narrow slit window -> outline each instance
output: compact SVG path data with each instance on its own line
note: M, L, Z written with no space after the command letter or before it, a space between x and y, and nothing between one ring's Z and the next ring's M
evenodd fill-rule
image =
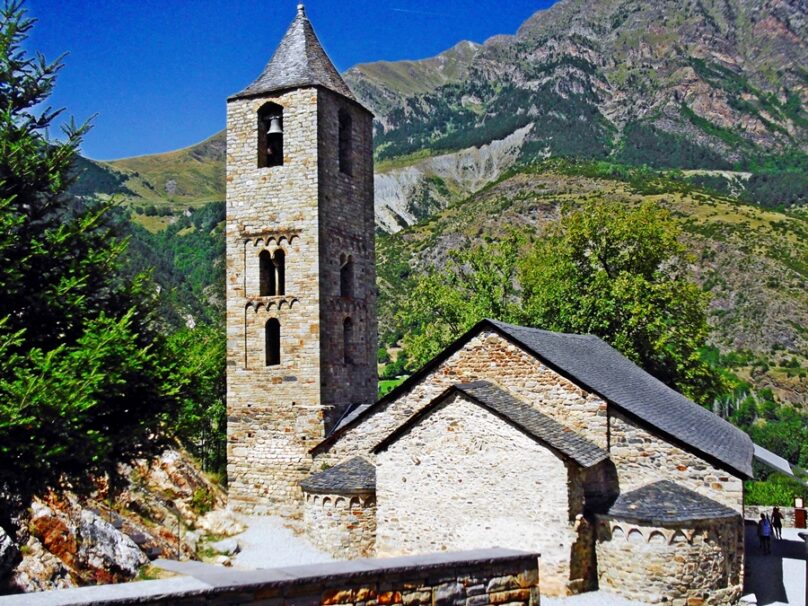
M276 291L278 295L285 295L285 254L283 250L279 249L275 252L274 259L274 264L277 286Z
M339 168L340 172L350 175L352 174L352 119L346 110L340 110L338 114L338 120L339 124L338 131L338 146Z
M275 283L275 268L270 254L266 249L259 254L259 296L275 296L276 292Z
M283 165L283 108L275 103L267 103L258 111L258 148L257 152L259 168Z
M346 318L343 323L343 361L345 365L352 364L353 333L353 323L351 318Z
M353 297L354 273L354 267L352 257L343 255L341 258L340 279L340 297Z
M265 328L266 350L266 366L274 366L280 364L280 324L277 319L273 318L267 321Z

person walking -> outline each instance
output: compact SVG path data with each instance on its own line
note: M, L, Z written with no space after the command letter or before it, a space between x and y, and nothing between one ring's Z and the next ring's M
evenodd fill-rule
M771 541L772 527L771 522L765 514L761 512L758 524L758 534L760 542L760 546L764 554L770 554L771 550Z
M771 518L775 538L782 541L782 522L784 518L783 514L780 512L779 507L774 507Z

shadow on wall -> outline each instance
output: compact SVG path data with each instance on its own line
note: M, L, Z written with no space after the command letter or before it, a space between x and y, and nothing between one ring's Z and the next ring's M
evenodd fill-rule
M758 606L763 606L774 603L797 604L802 602L805 590L803 586L795 587L804 576L805 546L803 540L790 540L787 536L782 540L771 539L771 552L768 556L763 554L757 534L757 527L753 524L746 524L745 531L746 570L744 594L754 593Z

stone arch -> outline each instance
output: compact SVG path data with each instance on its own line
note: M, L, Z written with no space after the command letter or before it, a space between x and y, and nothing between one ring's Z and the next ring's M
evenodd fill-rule
M269 251L265 249L259 253L259 296L273 296L277 295L275 277L275 266L271 255Z
M257 113L257 164L259 168L273 167L283 165L284 144L283 123L283 107L274 102L267 102L260 107Z
M651 544L666 545L667 541L663 533L659 531L652 531L648 539L648 543Z
M279 295L285 295L286 271L286 254L283 248L277 248L273 256L273 261L275 273L276 287L276 293Z
M345 498L340 496L335 499L334 505L335 509L340 509L345 508L346 501Z
M360 505L360 501L358 497L355 496L350 499L349 506L350 509L354 509L359 507Z
M340 258L340 297L351 298L354 296L354 263L352 255L343 254Z
M641 543L645 542L642 532L638 529L635 528L630 530L627 536L627 541L630 543Z
M621 526L615 525L612 529L611 534L613 540L625 539L625 533Z
M670 544L688 543L689 541L685 534L681 530L677 530L673 535L670 540Z
M332 501L330 497L324 497L322 503L322 504L324 508L329 507L331 507Z
M376 500L375 496L371 495L367 497L363 500L362 506L365 508L372 507L376 505Z

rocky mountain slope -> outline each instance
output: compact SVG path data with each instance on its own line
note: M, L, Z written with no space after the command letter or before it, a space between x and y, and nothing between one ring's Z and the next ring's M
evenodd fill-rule
M400 297L406 296L408 282L424 270L441 267L451 251L498 239L514 228L540 236L547 223L557 219L560 205L584 200L615 199L630 205L649 200L670 210L683 229L693 259L691 274L712 296L709 318L712 328L711 343L728 356L723 363L758 388L771 387L781 400L808 407L808 212L801 208L787 213L765 210L691 187L686 181L660 175L634 180L603 175L595 165L570 165L564 162L548 162L536 167L511 173L472 196L407 229L377 238L378 279L380 291L380 333L394 339L398 329L394 317Z
M139 575L144 578L156 573L148 567L149 561L159 557L177 558L179 550L182 559L216 558L220 538L242 532L245 528L225 507L225 492L205 476L194 462L180 451L169 450L153 461L143 461L127 469L128 485L111 500L106 486L100 481L96 494L81 499L70 493L34 500L25 519L17 521L17 534L10 536L0 527L0 594L39 591L85 585L128 581Z

